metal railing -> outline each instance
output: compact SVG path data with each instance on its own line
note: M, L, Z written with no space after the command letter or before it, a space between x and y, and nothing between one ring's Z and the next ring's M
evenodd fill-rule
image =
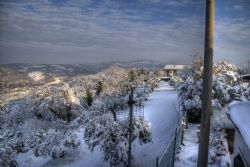
M159 167L173 167L174 165L175 156L179 148L182 143L183 139L183 127L181 124L176 130L174 135L170 141L166 149L160 158L157 158L156 162L156 166Z
M172 167L174 166L175 156L178 151L180 147L183 143L184 129L186 128L185 125L186 124L181 123L185 120L185 116L181 115L180 109L178 112L177 110L178 116L178 126L176 129L174 134L167 147L159 159L158 156L156 162L156 167ZM178 108L180 107L175 107Z

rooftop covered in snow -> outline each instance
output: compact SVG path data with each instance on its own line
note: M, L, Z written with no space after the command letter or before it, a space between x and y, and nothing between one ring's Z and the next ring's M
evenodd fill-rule
M250 149L250 102L240 102L230 105L229 114L230 117L232 121L235 126L239 131L246 143L249 149Z
M188 67L188 65L174 65L166 64L168 65L164 65L166 66L162 69L167 70L180 70L186 67Z

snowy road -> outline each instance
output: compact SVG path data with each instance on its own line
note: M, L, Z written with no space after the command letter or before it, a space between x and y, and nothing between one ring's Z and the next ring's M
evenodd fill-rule
M145 115L145 119L150 122L152 131L153 141L152 143L141 145L137 142L133 146L133 155L135 159L135 166L151 167L155 166L157 155L160 159L160 157L166 148L170 140L174 133L177 126L178 119L177 115L178 115L176 111L175 106L177 99L177 92L172 89L166 82L160 82L159 88L154 91L154 92L150 94L150 100L145 103L144 113Z

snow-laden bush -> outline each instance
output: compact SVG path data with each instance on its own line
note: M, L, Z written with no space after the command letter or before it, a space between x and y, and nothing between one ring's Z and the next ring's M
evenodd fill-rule
M186 111L188 115L188 121L191 122L199 122L200 120L201 101L202 87L202 78L203 68L201 60L197 60L193 62L192 67L187 70L184 71L184 73L180 73L184 80L183 83L182 82L178 88L180 104L183 111Z
M11 128L9 127L10 130L0 131L0 166L11 166L14 164L18 165L15 160L17 154L26 152L32 150L35 156L39 157L40 156L45 157L49 156L53 158L57 158L62 157L66 154L69 149L74 149L80 145L80 141L78 137L75 133L75 130L79 127L81 122L74 124L77 122L68 122L64 121L59 118L53 120L36 120L36 116L35 118L33 114L29 119L24 119L22 124L18 125L7 125L13 127Z
M187 111L189 121L192 122L200 121L199 120L200 116L200 112L202 104L201 100L202 86L202 81L200 80L196 81L196 82L190 79L187 79L179 88L179 92L180 102L182 109L182 110Z
M34 109L36 116L45 118L49 116L46 115L51 113L47 113L50 112L54 114L60 118L68 121L73 119L77 116L80 115L80 108L81 108L79 99L76 97L74 92L68 85L64 85L60 87L56 86L46 87L45 89L38 91L38 95L37 102Z
M227 142L226 135L224 128L224 124L228 121L226 115L227 109L225 108L221 110L215 110L213 115L211 118L211 128L210 126L211 131L210 135L209 154L209 160L208 160L210 164L220 164L220 166L229 166L230 162L230 155Z
M0 166L6 166L17 167L18 165L18 164L15 159L16 154L25 152L28 150L27 145L24 140L19 137L21 137L21 133L19 132L16 133L13 128L12 130L0 131Z
M250 84L248 83L243 83L239 86L241 86L242 92L241 100L244 101L250 101Z
M243 82L238 85L234 86L229 89L229 94L232 99L236 101L249 101L250 99L250 84L248 83Z
M92 151L97 145L100 145L100 149L104 154L104 159L110 162L110 166L126 166L127 164L128 149L129 135L129 125L128 120L124 120L114 121L112 114L106 114L99 116L93 116L91 120L86 124L84 136L86 142ZM149 124L142 119L134 119L132 134L132 140L138 139L141 144L151 142L152 140L152 136L150 130Z
M215 76L216 76L219 81L222 81L230 85L236 85L240 76L239 77L237 66L227 61L222 61L214 65L213 72Z
M0 166L3 167L18 167L18 164L15 159L15 154L16 153L12 152L12 148L8 146L0 144Z
M62 128L64 129L51 129L48 131L45 130L41 130L35 133L28 141L30 148L32 148L34 155L38 157L40 156L45 157L50 156L53 158L57 158L65 156L67 150L69 149L73 149L80 145L80 141L76 134L75 134L68 130L68 128L64 127Z
M212 102L212 107L215 109L220 109L234 100L239 99L242 95L242 90L239 86L239 75L237 72L237 67L234 65L226 61L222 61L214 65L213 74L213 79ZM194 61L190 69L185 72L184 81L180 85L179 90L179 94L180 102L182 109L188 113L190 123L191 122L199 122L200 120L201 105L202 103L201 99L202 97L203 69L203 65L201 59L197 59L199 60Z
M9 103L4 107L4 111L0 113L1 126L0 127L0 166L12 166L17 165L15 158L17 154L26 152L30 150L33 150L35 156L50 156L54 158L63 156L65 154L66 150L74 148L79 145L79 141L74 133L74 129L76 129L82 124L75 124L74 119L78 116L83 113L79 104L79 102L70 88L66 85L57 87L53 86L49 87L46 86L38 89L34 95L13 101Z
M217 80L216 76L214 77L213 86L212 95L213 101L217 103L217 104L212 106L215 108L216 108L216 105L218 109L220 109L225 106L225 105L230 103L231 99L229 92L229 89L232 88L230 85L228 85L222 81L218 80Z
M183 81L181 77L177 76L175 76L171 77L171 79L169 80L169 84L172 86L178 87Z

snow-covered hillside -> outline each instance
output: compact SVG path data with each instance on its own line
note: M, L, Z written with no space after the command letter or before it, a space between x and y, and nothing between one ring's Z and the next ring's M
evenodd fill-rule
M120 119L116 116L118 111L128 109L126 98L130 91L130 85L141 88L134 90L136 105L143 104L151 90L151 84L147 83L148 80L152 81L154 76L150 76L136 69L126 69L114 66L95 75L84 75L70 78L70 79L51 75L51 80L40 76L41 73L35 72L28 76L29 88L25 85L15 85L15 89L9 89L1 93L0 132L0 166L37 166L48 163L54 164L55 158L62 162L71 157L73 151L85 152L91 156L99 154L102 164L104 159L107 164L118 166L126 165L127 161L128 129L128 119ZM141 144L151 142L152 138L148 121L141 119L135 119L133 127L133 140L139 139ZM99 153L90 152L99 148ZM6 70L6 82L9 76Z

